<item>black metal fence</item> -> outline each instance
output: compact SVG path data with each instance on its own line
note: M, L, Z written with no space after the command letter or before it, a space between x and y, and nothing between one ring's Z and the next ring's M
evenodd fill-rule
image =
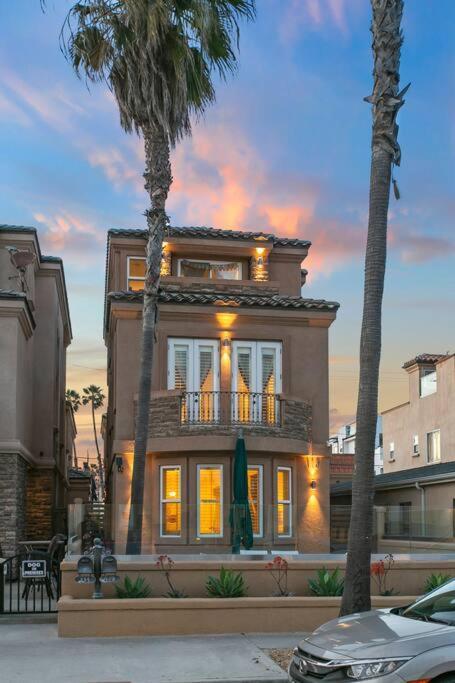
M37 551L30 551L10 557L0 562L0 615L11 614L38 613L49 613L57 611L57 602L61 593L61 581L60 562L51 558L48 554Z

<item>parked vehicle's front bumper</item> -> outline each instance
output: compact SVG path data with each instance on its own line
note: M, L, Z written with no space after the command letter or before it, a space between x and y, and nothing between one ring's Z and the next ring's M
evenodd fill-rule
M309 673L303 674L299 671L293 659L288 670L288 679L289 683L321 683L322 680L325 683L355 683L354 679L347 677L346 673L346 669L339 669L329 673L321 679ZM396 671L382 676L368 679L365 682L359 681L359 683L404 683L404 679Z

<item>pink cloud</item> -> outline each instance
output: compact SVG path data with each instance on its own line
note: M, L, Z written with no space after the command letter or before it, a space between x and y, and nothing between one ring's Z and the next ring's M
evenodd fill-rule
M349 14L356 14L364 9L364 4L359 0L322 0L289 0L286 5L279 28L280 37L284 43L292 43L299 39L306 30L319 31L334 27L339 33L348 34Z
M445 237L429 234L427 235L410 231L397 230L393 227L389 232L389 243L392 249L398 252L403 263L415 264L422 263L437 258L451 255L455 253L455 240Z
M92 166L101 168L105 175L111 182L117 191L126 185L130 183L137 192L144 192L142 173L139 164L132 163L117 147L108 147L104 148L98 147L94 148L90 147L87 154L88 161Z
M33 217L42 227L39 238L44 252L64 257L67 262L73 265L80 266L99 259L99 250L105 242L105 230L97 229L90 221L64 209L50 214L45 214L38 211L34 212Z

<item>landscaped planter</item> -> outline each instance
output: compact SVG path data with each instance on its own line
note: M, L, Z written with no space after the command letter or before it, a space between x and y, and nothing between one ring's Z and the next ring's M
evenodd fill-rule
M341 598L298 597L252 597L227 599L215 598L188 598L178 599L158 598L136 599L76 599L65 594L58 602L58 632L60 637L85 637L139 636L268 632L310 631L325 622L338 616ZM394 596L390 597L372 596L373 608L392 607L411 603L416 598L408 596Z

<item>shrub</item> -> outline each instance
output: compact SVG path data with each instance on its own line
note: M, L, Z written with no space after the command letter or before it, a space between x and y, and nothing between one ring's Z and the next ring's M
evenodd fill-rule
M219 578L217 577L209 576L206 585L206 589L210 596L215 597L229 598L242 597L246 595L247 589L244 579L241 573L236 573L232 570L221 567Z
M288 562L280 556L276 556L273 561L266 564L265 568L269 571L277 586L277 590L272 594L277 597L284 596L289 596L293 595L287 590L288 566Z
M440 574L432 574L425 580L424 591L426 593L428 593L435 589L440 587L452 578L450 575Z
M140 598L149 598L152 594L152 590L150 586L145 583L145 579L142 577L138 577L133 581L126 575L123 585L115 587L117 598L123 599Z
M387 577L394 564L394 558L392 554L387 554L384 559L377 562L372 563L370 573L378 588L379 595L384 596L391 596L396 594L393 588L387 588Z
M160 555L157 562L156 561L156 566L164 573L167 583L169 587L169 591L165 595L165 597L174 598L183 598L187 597L184 591L177 589L173 584L171 580L171 572L175 564L173 560L167 555Z
M311 592L317 596L323 596L327 597L340 596L343 594L344 584L344 579L340 577L340 572L339 568L334 569L331 573L326 567L322 567L317 573L316 579L310 579L308 583Z

